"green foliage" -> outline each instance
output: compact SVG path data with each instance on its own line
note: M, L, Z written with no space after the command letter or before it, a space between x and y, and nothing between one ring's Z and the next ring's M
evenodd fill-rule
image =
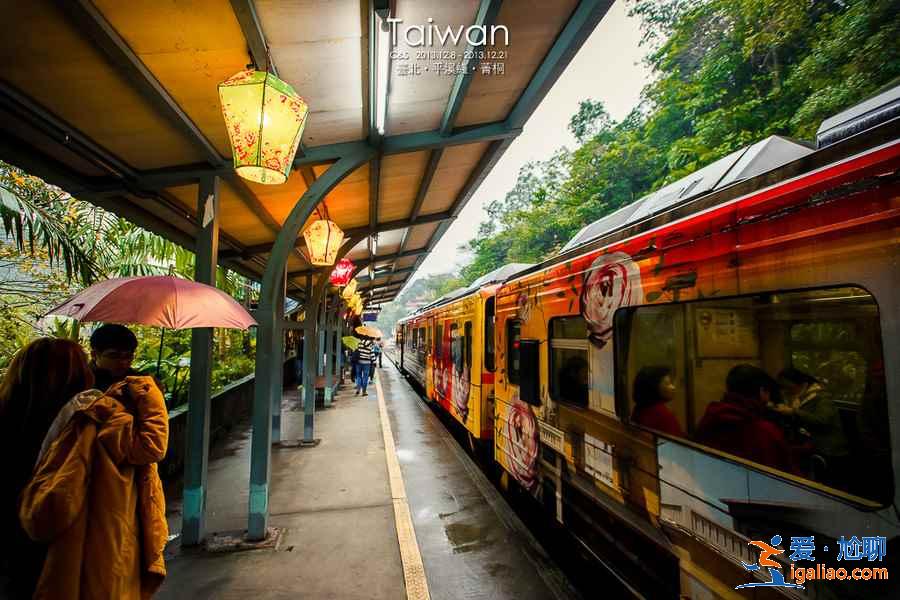
M191 279L194 271L193 253L90 204L78 200L58 189L0 160L0 219L4 225L0 237L0 376L17 350L40 334L80 339L81 329L76 322L65 319L43 320L44 313L84 287L104 278L172 274ZM133 330L140 341L134 367L154 375L159 359L159 378L172 402L187 401L189 369L179 364L190 357L190 331L166 331L160 360L160 329L136 326ZM249 332L216 329L212 379L214 394L232 381L253 372L254 352ZM218 288L235 297L249 299L258 295L258 285L230 271L219 268L216 275Z
M509 262L536 262L550 257L585 225L740 148L774 134L812 139L822 119L858 102L900 77L900 3L892 0L629 0L631 14L640 18L648 53L645 60L655 75L643 91L641 104L621 122L613 122L600 101L584 100L568 125L580 145L573 151L562 149L546 160L525 164L512 191L487 205L488 218L467 246L474 260L461 271L465 283Z
M465 285L462 279L449 274L436 274L417 279L391 302L384 305L378 317L377 326L387 337L395 327L397 321L411 312L416 306L428 303L448 293Z

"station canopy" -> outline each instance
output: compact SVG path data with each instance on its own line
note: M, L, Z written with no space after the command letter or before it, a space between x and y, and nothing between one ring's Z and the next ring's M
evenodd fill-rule
M219 175L220 263L258 281L283 221L310 185L354 145L369 144L378 152L326 194L323 208L351 239L350 259L361 269L360 286L370 306L393 298L445 232L611 4L611 0L465 0L338 0L330 1L199 0L192 2L91 0L7 2L0 51L0 158L190 249L194 247L201 215L197 215L199 181ZM310 104L309 119L288 181L280 185L259 185L236 176L217 90L218 84L249 66L274 72ZM432 23L441 30L504 25L509 36L494 35L494 46L472 46L464 35L430 47L416 45L417 35L399 35L386 71L378 61L378 18L400 18L399 27ZM312 267L304 258L302 234L287 264L289 294L299 298ZM377 73L388 73L382 132L377 128ZM482 52L466 72L447 72L449 63L459 63L467 49Z

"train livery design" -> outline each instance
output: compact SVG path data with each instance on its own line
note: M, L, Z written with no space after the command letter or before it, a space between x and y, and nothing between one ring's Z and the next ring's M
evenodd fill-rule
M419 310L398 324L399 366L424 387L426 394L491 449L494 461L638 596L658 598L900 598L900 513L897 496L900 432L900 86L822 122L815 145L773 136L725 157L585 227L558 254L537 265L509 265ZM749 569L759 558L751 541L785 540L777 562L786 577L797 567L879 567L895 578L808 580L801 586L761 586L765 569ZM848 563L847 540L876 540L881 550L859 563ZM815 545L813 563L788 549L793 538Z

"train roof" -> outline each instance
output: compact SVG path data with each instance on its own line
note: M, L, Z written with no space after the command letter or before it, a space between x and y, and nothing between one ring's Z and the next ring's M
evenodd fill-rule
M864 101L837 114L824 120L817 131L817 147L822 148L890 119L900 117L900 85L896 85L876 94Z
M900 119L900 85L895 85L838 114L824 120L819 128L815 144L775 135L736 151L584 227L559 251L560 255L596 240L616 230L631 226L716 191L775 170L824 148L850 138L887 122Z
M532 268L535 265L530 263L509 263L484 275L473 281L470 285L458 288L440 297L428 304L418 309L414 314L419 314L431 309L448 303L471 294L488 285L500 283L522 271Z
M559 251L563 253L589 242L611 231L646 219L697 197L774 169L813 152L813 148L808 144L781 136L771 136L761 141L736 151L656 191L649 194L585 227Z

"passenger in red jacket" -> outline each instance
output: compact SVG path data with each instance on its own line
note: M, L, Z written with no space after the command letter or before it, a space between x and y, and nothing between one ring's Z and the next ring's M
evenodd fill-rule
M721 401L709 404L698 426L695 437L697 442L749 460L764 465L788 472L795 472L791 450L780 427L765 417L767 404L778 393L778 385L764 370L748 364L733 367L726 378L726 392Z
M631 418L634 423L674 436L686 437L674 413L665 405L674 399L675 387L671 378L671 369L663 366L648 366L642 368L635 377L633 392L633 398L635 405Z

